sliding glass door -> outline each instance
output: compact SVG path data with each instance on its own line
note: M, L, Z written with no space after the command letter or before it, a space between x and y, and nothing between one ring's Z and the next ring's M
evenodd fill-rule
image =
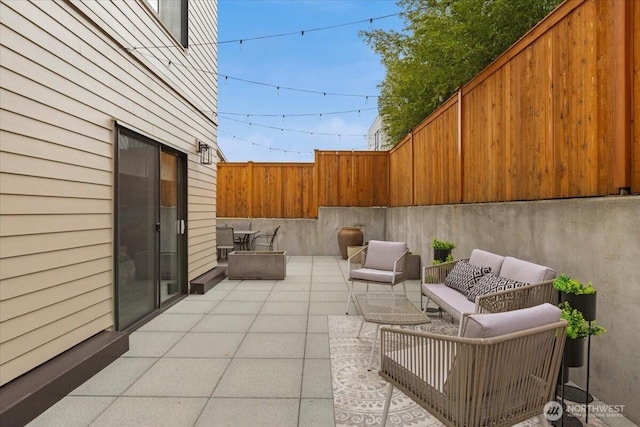
M179 292L182 286L181 277L182 258L179 249L184 236L185 227L184 220L180 213L181 204L179 199L181 183L179 178L181 169L178 156L169 152L161 151L160 174L160 289L160 302L165 302Z
M185 284L184 259L186 255L184 237L185 198L184 193L184 156L134 133L119 128L117 141L116 222L115 238L117 250L115 251L116 311L117 329L123 330L159 309L162 305L186 290Z

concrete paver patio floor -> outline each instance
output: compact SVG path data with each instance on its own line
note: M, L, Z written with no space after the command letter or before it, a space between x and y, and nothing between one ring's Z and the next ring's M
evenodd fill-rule
M31 422L29 426L169 426L173 427L210 426L315 426L335 426L327 315L344 315L347 292L347 262L335 256L294 256L288 258L286 279L282 281L224 280L204 295L189 295L130 335L130 350ZM406 282L409 297L418 307L420 299L418 279ZM352 302L350 313L357 314Z
M334 256L297 256L288 258L286 279L282 281L266 280L224 280L204 295L189 295L130 335L130 350L30 423L30 426L146 426L334 426L327 315L343 314L347 297L346 261ZM414 296L419 299L418 282L413 282Z

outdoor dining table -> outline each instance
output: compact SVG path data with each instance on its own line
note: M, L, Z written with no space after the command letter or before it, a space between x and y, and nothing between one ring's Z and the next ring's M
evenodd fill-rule
M256 234L260 232L260 230L235 230L234 228L234 238L236 237L240 237L242 242L246 242L246 249L249 250L253 250L253 238Z

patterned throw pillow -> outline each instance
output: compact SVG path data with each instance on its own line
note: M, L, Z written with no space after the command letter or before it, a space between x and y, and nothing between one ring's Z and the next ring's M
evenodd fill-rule
M509 289L512 289L529 285L529 283L522 282L494 275L493 273L489 273L480 279L476 286L467 294L467 298L474 303L477 296L501 291Z
M477 267L470 264L465 260L460 260L446 277L444 284L449 287L458 290L466 296L476 285L482 277L491 271L491 267Z

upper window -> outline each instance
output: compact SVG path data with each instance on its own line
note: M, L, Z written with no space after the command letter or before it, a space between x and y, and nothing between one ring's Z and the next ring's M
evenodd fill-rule
M188 0L147 0L151 7L158 15L160 19L167 28L183 47L187 47L188 43Z

